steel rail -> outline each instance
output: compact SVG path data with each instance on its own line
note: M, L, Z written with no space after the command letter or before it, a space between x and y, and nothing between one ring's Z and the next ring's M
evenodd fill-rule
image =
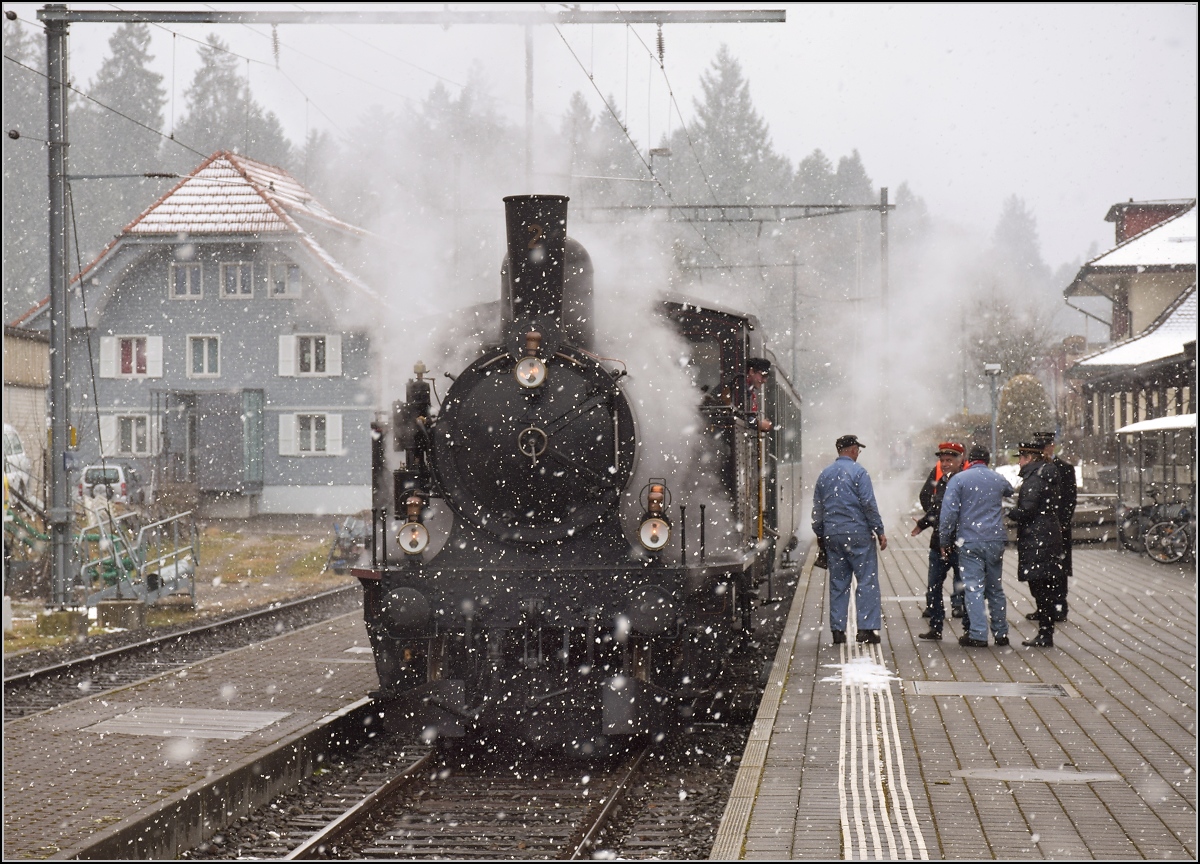
M613 788L568 860L580 860L590 857L590 849L596 841L623 798L633 778L640 769L651 749L647 746L636 758L621 780Z
M356 803L322 829L317 832L286 855L283 860L305 860L315 857L322 847L328 848L348 832L389 804L394 796L413 781L415 774L429 764L435 754L431 752L423 756L410 766Z
M314 595L212 622L154 637L130 644L17 674L3 679L4 686L26 683L42 678L65 673L74 669L173 641L185 639L208 632L251 622L287 611L335 597L346 592L358 590L356 586L348 585Z

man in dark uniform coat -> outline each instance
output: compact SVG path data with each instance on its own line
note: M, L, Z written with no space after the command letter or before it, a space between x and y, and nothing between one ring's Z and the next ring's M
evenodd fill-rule
M1022 481L1016 505L1007 516L1018 524L1018 579L1028 584L1038 610L1039 632L1036 638L1024 641L1023 645L1031 647L1053 647L1055 586L1062 566L1063 536L1058 520L1060 492L1058 470L1045 458L1043 441L1039 440L1020 444L1020 474Z
M952 569L954 573L951 600L953 618L963 618L964 602L964 590L956 546L951 548L948 559L942 559L938 527L942 503L948 479L962 469L965 447L956 442L941 442L936 451L938 462L931 471L919 495L921 505L925 512L917 521L910 536L916 536L927 528L933 528L928 561L926 605L926 616L930 618L930 631L918 635L921 639L941 640L945 616L943 588L946 577Z
M1054 582L1052 615L1057 623L1066 621L1068 612L1067 597L1070 578L1073 574L1072 565L1072 523L1077 504L1077 480L1074 466L1054 454L1056 432L1042 432L1035 437L1044 444L1043 453L1045 458L1056 470L1059 478L1060 498L1058 517L1063 534L1063 556L1062 567ZM1034 611L1025 617L1030 620L1037 620L1039 613Z

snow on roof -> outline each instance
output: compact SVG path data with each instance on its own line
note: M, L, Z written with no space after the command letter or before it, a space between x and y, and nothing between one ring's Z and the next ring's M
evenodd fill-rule
M232 152L218 151L137 217L70 281L74 284L98 266L124 240L131 237L231 234L295 234L320 262L340 279L376 301L379 297L372 289L343 267L294 217L307 217L330 227L361 236L367 236L368 232L335 218L283 169ZM44 312L49 302L48 296L10 323L14 325L24 324Z
M1193 206L1188 210L1155 225L1129 239L1084 265L1083 270L1092 271L1120 268L1177 268L1189 266L1195 269L1197 262L1197 209Z
M335 218L284 170L235 153L218 152L130 223L123 232L131 235L285 233L295 230L287 216L309 217L330 226L356 234L366 234L362 230Z
M1117 220L1122 211L1133 209L1147 209L1162 210L1173 209L1177 211L1192 206L1197 202L1195 198L1180 198L1178 199L1161 199L1131 200L1124 202L1119 202L1112 205L1105 217L1105 221L1112 222Z
M1152 324L1142 334L1079 360L1076 365L1086 367L1135 366L1181 354L1186 343L1197 340L1197 296L1196 285L1194 281L1187 291Z
M1153 431L1172 429L1196 428L1196 413L1176 415L1141 421L1127 425L1116 430L1117 434Z

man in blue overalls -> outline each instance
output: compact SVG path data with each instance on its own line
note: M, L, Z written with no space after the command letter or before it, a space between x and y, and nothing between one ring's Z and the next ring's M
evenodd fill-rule
M829 618L834 645L845 643L851 579L856 578L857 642L873 644L880 643L881 612L877 554L874 543L877 537L880 550L886 549L887 542L869 474L856 461L864 446L855 435L843 435L836 442L838 458L820 474L815 486L812 519L813 532L828 558L829 586Z

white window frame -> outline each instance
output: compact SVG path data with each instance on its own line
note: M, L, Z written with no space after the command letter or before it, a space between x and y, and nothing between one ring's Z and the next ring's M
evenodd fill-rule
M298 264L287 261L277 261L269 263L268 276L268 296L273 299L293 299L301 296L303 287L303 271ZM284 272L283 284L285 289L282 293L275 290L277 282L276 274L280 270ZM295 284L289 277L294 270L296 275Z
M316 333L280 334L278 352L278 375L286 377L304 377L308 378L337 377L342 376L342 334ZM302 371L301 366L305 340L325 339L325 368L321 371ZM312 355L315 362L315 342Z
M220 345L220 336L216 334L190 334L186 337L187 371L187 378L216 378L221 376ZM197 373L194 368L194 356L195 345L194 340L204 340L203 359L205 371ZM216 342L216 370L212 371L207 368L209 356L208 345L210 340Z
M156 450L154 436L157 424L153 423L150 415L143 413L122 413L116 414L101 415L101 435L103 447L103 455L107 457L143 457L155 455ZM141 426L142 436L141 442L143 449L138 449L138 426ZM126 449L123 433L128 429L130 446Z
M156 378L163 376L163 337L144 334L116 334L100 338L100 377L105 378L135 379ZM121 366L122 343L126 341L134 343L132 350L132 372L123 372ZM144 351L146 362L145 372L137 372L137 341L144 342Z
M201 264L197 262L173 262L170 267L170 271L168 291L171 298L179 300L195 300L203 298L203 269ZM177 273L181 270L194 271L195 277L193 282L189 277L188 282L189 292L182 294L176 292L176 285Z
M220 269L220 292L222 297L229 299L244 299L252 297L254 293L253 262L248 261L221 262ZM236 268L238 275L237 283L238 291L231 293L227 289L227 275L231 268ZM245 268L245 279L242 278L242 268Z
M279 418L279 453L283 456L316 457L331 457L344 455L343 440L343 414L313 410L293 413L280 413ZM314 449L316 425L317 420L324 423L324 449Z

